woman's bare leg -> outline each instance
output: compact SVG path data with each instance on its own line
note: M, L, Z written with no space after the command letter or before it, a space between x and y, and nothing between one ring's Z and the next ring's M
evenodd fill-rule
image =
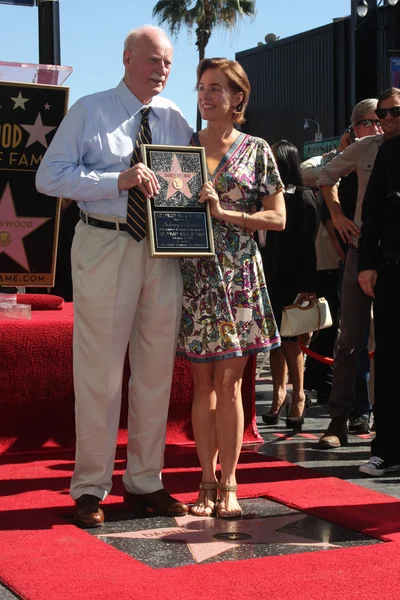
M216 481L216 468L218 452L217 450L216 427L216 395L213 382L214 372L214 362L208 363L191 363L194 380L194 394L192 408L192 424L196 445L196 450L202 470L202 482L212 483ZM202 516L212 515L217 496L216 490L200 490L198 500L191 509L191 513Z
M297 342L292 342L282 341L282 351L286 360L291 378L293 388L291 408L289 416L292 417L302 417L304 410L305 397L304 390L304 357L299 345Z
M280 347L270 351L270 365L273 384L273 399L270 413L276 413L286 398L286 388L288 369L286 359L282 347Z
M217 398L216 417L216 436L219 453L219 457L221 468L221 485L236 486L236 469L242 445L244 421L241 388L243 374L248 357L238 357L215 362L214 383ZM221 491L218 512L221 516L235 516L241 514L241 509L237 499L236 491Z

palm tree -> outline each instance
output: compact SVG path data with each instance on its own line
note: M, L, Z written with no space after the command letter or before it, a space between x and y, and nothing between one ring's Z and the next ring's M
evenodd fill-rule
M256 0L158 0L153 9L153 17L157 18L160 25L167 24L172 35L177 36L183 24L190 30L196 27L195 31L200 61L205 57L205 49L208 43L213 29L219 27L225 29L232 30L238 25L238 19L247 16L255 16L255 8ZM197 129L201 130L201 116L197 111Z

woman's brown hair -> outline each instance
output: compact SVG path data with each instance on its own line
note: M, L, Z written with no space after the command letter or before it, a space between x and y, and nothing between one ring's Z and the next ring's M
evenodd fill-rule
M244 115L249 99L251 86L246 73L241 65L237 61L233 61L225 58L204 58L199 64L197 70L197 81L196 90L198 88L201 78L205 71L209 69L219 69L225 74L228 79L230 88L236 93L241 91L243 94L243 99L235 108L233 115L234 121L239 124L245 123Z

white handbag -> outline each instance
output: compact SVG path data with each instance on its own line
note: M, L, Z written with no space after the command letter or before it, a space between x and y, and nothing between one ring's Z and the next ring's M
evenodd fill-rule
M302 334L321 330L332 326L332 319L328 303L325 298L321 298L309 303L305 306L295 304L284 307L282 314L282 318L280 330L281 337L294 337Z

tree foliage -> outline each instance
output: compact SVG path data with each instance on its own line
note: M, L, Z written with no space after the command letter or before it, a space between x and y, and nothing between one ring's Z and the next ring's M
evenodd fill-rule
M199 61L205 57L205 49L211 36L212 31L217 28L233 30L237 27L240 18L247 16L255 16L255 10L256 0L158 0L153 9L153 15L161 26L166 24L172 36L177 37L183 25L191 32L195 27L196 43L199 54Z
M233 30L238 24L239 19L245 16L255 16L255 8L256 0L159 0L153 8L153 16L158 19L159 25L167 25L172 35L177 37L183 25L192 31L195 27L196 39L200 60L204 58L205 50L210 38L213 29L218 28Z

